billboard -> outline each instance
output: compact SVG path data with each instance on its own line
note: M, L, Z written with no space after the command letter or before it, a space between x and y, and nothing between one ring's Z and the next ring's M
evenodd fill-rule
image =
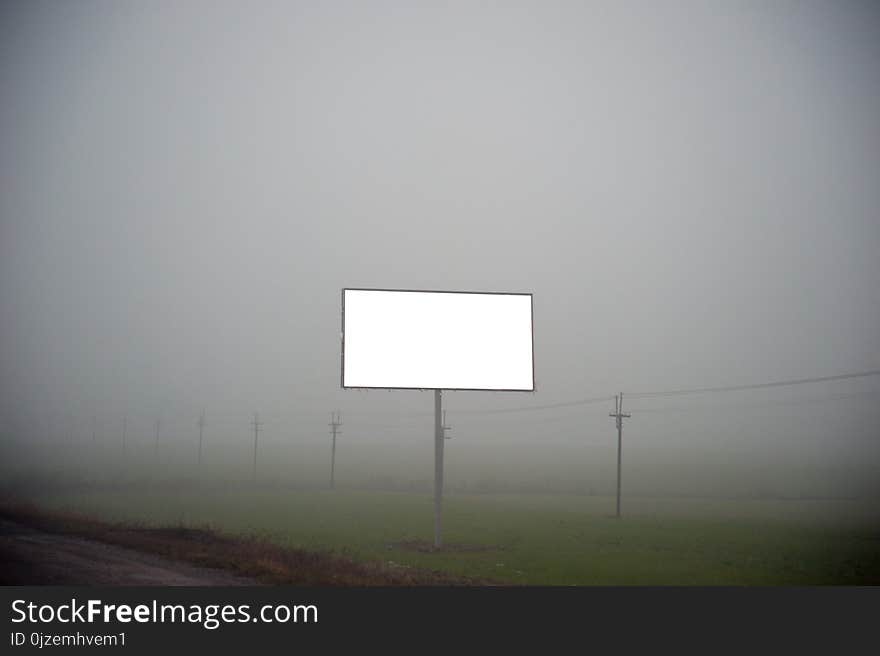
M369 388L534 391L533 324L532 294L520 293L493 293L404 290L356 289L342 289L342 388Z

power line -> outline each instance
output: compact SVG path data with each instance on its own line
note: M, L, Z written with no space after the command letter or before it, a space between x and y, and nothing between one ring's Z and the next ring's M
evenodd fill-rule
M806 384L860 378L880 375L880 369L861 372L829 376L779 381L741 385L710 387L629 393L630 397L643 398L660 397L704 393L713 393L739 391Z
M880 369L868 371L829 376L758 383L742 385L709 387L628 393L629 396L637 398L653 398L691 394L729 392L787 386L852 379L880 375ZM531 412L581 406L599 403L615 401L616 396L602 396L555 403L502 409L480 410L458 410L453 413L458 416L492 415ZM364 411L352 413L358 415L409 417L425 416L431 414L424 412L398 413L392 411Z
M544 426L564 423L579 423L584 421L586 417L601 417L601 414L586 414L575 407L566 412L549 415L542 413L537 413L525 416L521 414L497 416L493 415L472 415L465 417L458 417L459 421L479 426L490 424L501 427L508 428L512 426L532 426L539 425ZM613 409L613 403L609 406Z
M463 415L483 415L504 414L547 410L586 405L614 401L616 397L612 395L547 404L512 408L481 410L458 410L453 412L456 416ZM420 411L416 412L398 412L390 410L388 411L349 411L349 416L392 416L412 420L418 417L428 416L433 413Z
M758 383L742 385L709 387L628 393L630 397L643 398L648 398L703 393L710 393L738 391L843 380L880 375L880 369L867 371L829 376ZM487 415L529 412L587 405L612 401L616 400L617 396L602 396L556 403L500 409L484 410L463 410L455 411L455 415ZM421 412L403 413L370 411L368 412L355 412L354 414L365 414L391 416L424 416L431 413Z
M802 405L809 405L823 402L859 398L869 398L877 396L878 392L842 394L819 398L793 399L778 401L773 401L727 404L720 404L716 403L698 406L702 408L722 409L726 408L737 409L747 407L768 407ZM642 413L692 412L695 408L691 406L669 406L671 407L647 408L633 408L630 412Z
M467 410L455 411L455 415L478 415L501 414L546 410L585 405L613 401L616 399L615 395L591 398L550 404L503 409L485 410Z

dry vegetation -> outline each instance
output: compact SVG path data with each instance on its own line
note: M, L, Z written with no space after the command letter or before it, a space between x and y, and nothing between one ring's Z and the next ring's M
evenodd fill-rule
M357 561L338 554L285 547L274 544L265 538L256 536L231 536L210 528L170 527L151 527L125 523L108 523L83 514L42 510L30 503L0 504L0 517L47 532L71 535L129 548L204 567L218 568L268 584L287 584L309 586L379 586L488 585L491 581L463 577L441 572L390 563Z

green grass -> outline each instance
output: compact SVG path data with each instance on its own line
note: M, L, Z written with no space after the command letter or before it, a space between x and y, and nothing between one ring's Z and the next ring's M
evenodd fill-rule
M469 547L431 553L402 548L399 542L432 540L432 500L429 495L364 491L291 491L278 488L171 490L165 492L101 491L42 495L32 500L47 508L85 512L107 520L215 527L227 532L262 535L284 545L325 550L361 559L446 571L453 574L531 585L780 585L880 584L880 522L872 509L850 501L626 499L624 519L613 519L614 498L558 495L484 495L452 496L444 500L444 537L447 544Z

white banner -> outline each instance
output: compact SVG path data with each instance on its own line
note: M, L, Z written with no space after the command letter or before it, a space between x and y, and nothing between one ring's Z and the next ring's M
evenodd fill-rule
M342 386L348 388L394 388L534 391L532 308L532 294L343 289L343 309Z

